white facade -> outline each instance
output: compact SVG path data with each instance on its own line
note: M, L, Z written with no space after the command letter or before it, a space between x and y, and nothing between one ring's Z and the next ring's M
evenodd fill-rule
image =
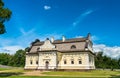
M48 40L44 41L45 42L38 45L36 42L36 46L34 45L29 52L26 52L26 60L25 69L95 69L94 60L94 54L92 52L92 48L90 44L88 44L88 48L85 47L84 50L80 50L78 46L79 46L79 43L75 43L74 45L76 44L78 48L77 50L75 45L73 48L74 48L76 49L67 50L66 49L64 46L64 45L60 47L60 46L58 47L63 49L65 50L61 50L61 51L57 49L58 48L56 47L61 44L60 43L57 45L57 42L56 44L51 42L51 41L47 39ZM67 42L66 44L64 40L64 44L67 45L69 44ZM36 52L32 52L36 49L37 49ZM82 42L83 46L86 44ZM68 45L73 45L73 43L71 43ZM67 48L70 46L66 46ZM88 42L87 40L86 42Z

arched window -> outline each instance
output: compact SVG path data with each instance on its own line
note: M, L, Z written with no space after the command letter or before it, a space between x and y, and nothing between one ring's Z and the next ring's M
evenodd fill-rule
M78 59L78 64L82 64L82 60L80 56Z
M32 60L30 60L30 64L32 65Z
M80 65L81 63L82 65L82 61L81 60L78 61Z
M37 59L36 64L38 64L38 60Z
M76 47L77 46L73 45L72 44L71 49L76 49Z
M68 61L64 60L64 64L67 64L67 62Z
M71 60L71 64L74 64L74 60Z
M41 49L38 47L37 50L38 51Z

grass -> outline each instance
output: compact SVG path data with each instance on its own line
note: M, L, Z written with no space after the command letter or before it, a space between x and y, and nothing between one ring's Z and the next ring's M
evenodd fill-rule
M68 76L70 77L60 76L10 76L8 77L3 77L6 78L109 78L107 77L98 77L100 76L94 77L79 77L81 76L77 77L73 76L75 77ZM116 76L114 77L108 77L111 78L120 78L120 76ZM0 78L4 78L2 77L0 77Z
M17 75L15 76L22 74L23 74L24 71L23 68L11 67L9 68L0 68L0 78L3 77L5 77L9 78L7 77L12 78L12 76Z
M75 71L77 72L74 71L72 72L65 71L61 72L63 71L54 71L42 72L41 74L45 76L35 76L33 72L33 75L32 76L22 75L26 72L32 72L34 71L29 70L25 70L22 68L18 68L12 67L14 68L0 68L0 78L2 77L3 78L3 77L6 78L73 78L88 77L111 77L120 78L120 71L116 71L104 70L95 70L83 72L84 71L80 72Z
M54 76L12 76L8 78L81 78L79 77L62 77L56 76L58 77ZM5 77L3 78L7 78L9 77Z
M13 67L9 68L0 68L0 71L7 72L24 72L24 70L25 69L16 67Z
M79 77L104 77L102 76L107 77L108 77L120 75L120 71L116 71L104 70L91 70L93 71L81 72L63 72L59 71L55 72L43 72L43 74L52 75L58 75L67 76L71 76L76 77L74 76Z
M0 71L6 70L10 70L12 68L0 68Z

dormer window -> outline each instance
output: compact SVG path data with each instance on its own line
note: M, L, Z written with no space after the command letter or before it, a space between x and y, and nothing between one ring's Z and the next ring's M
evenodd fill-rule
M37 50L38 51L41 49L38 47Z
M76 49L76 47L77 46L73 45L72 44L71 49Z

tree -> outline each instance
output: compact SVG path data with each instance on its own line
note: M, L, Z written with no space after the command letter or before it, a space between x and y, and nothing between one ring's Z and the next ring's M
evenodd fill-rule
M12 12L7 8L4 8L4 4L2 0L0 0L0 34L2 34L6 32L4 24L4 22L9 20L11 16Z
M103 55L103 52L97 52L96 55L95 60L95 64L96 68L104 68L103 61L103 57L102 59Z
M119 65L120 59L116 60L118 59L112 59L112 58L102 54L104 53L102 52L98 52L97 54L96 52L95 60L95 64L96 68L110 69L112 70L115 69L119 69L120 67Z
M0 53L0 64L4 65L8 65L10 57L10 54L6 53Z
M25 50L20 49L20 50L17 51L13 57L12 60L14 60L12 64L14 65L12 66L17 66L18 67L26 65L25 64Z

